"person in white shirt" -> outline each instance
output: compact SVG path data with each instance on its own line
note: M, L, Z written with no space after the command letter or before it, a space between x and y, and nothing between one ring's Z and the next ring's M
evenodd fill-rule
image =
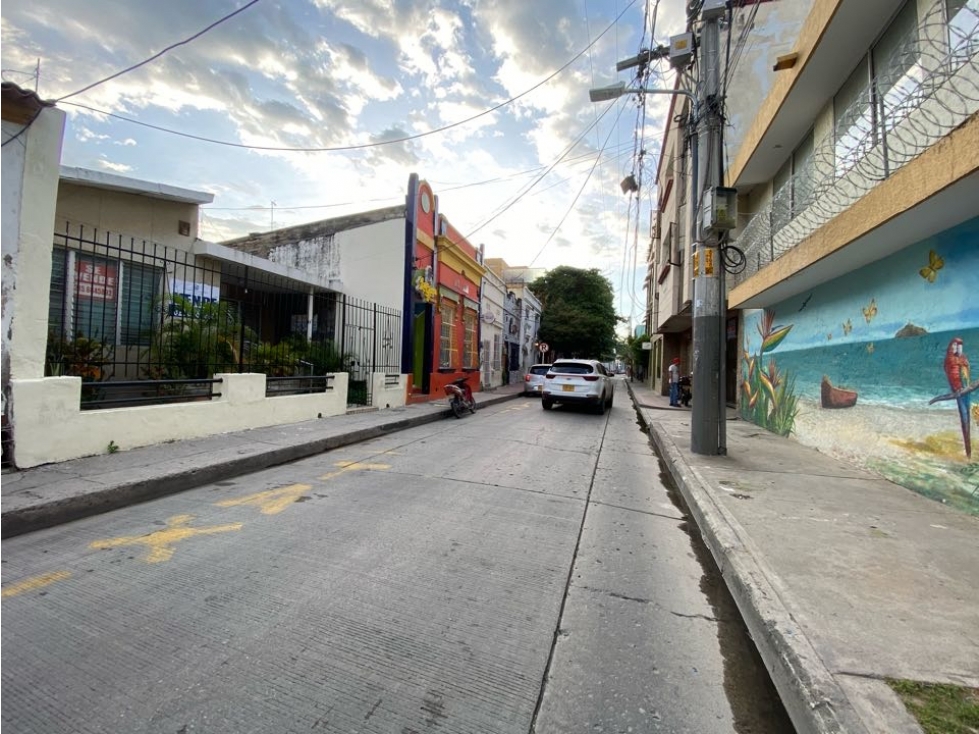
M675 407L680 407L679 398L680 357L674 357L668 369L668 374L670 393L670 406Z

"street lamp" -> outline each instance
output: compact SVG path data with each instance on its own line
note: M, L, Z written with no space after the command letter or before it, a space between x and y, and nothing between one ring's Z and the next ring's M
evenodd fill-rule
M627 88L625 82L619 82L609 86L589 90L589 97L592 102L598 102L609 101L628 94L639 94L637 93L650 94L685 95L695 102L696 99L693 93L687 90L679 89L668 90L664 89L642 88Z

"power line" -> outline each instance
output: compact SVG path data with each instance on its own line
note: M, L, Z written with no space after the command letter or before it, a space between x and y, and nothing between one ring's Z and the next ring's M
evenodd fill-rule
M559 163L571 152L611 109L615 104L610 104L602 114L584 130L544 172L507 203L500 208L464 237L467 239L511 208L525 196Z
M387 197L323 204L293 206L277 204L276 208L281 211L336 208L366 203L378 203L398 201L402 200L404 196L399 195ZM477 182L452 186L439 187L440 194L458 191L468 188L502 182L510 179L535 173L545 168L542 166L505 176L498 177ZM204 206L200 207L209 211L254 211L258 212L267 211L269 207L254 205L238 207ZM588 153L563 162L574 164L585 162L591 162L595 158L602 157ZM567 182L571 179L566 178L558 181L546 188L528 195L535 196ZM610 161L630 155L632 151L620 151L611 156ZM436 186L437 182L429 180L430 185ZM606 157L602 160L610 160Z
M553 239L576 204L602 156L598 156L594 164L590 170L578 192L569 206L562 218L528 266L532 266L544 251ZM610 105L594 123L596 125L613 105ZM605 141L606 145L615 129L614 123ZM616 119L616 123L624 110L624 105L620 105L619 114ZM590 131L586 130L582 135L582 138Z
M212 144L251 150L261 150L283 152L339 152L366 149L407 142L443 132L466 124L498 110L518 100L536 90L561 73L579 59L613 27L637 0L631 0L628 4L604 31L566 63L538 83L521 93L470 117L435 129L413 135L369 143L344 146L299 148L295 147L246 145L183 132L155 125L78 103L68 102L64 103L158 131ZM59 102L94 86L93 85L61 98ZM129 70L123 71L95 84L99 84ZM259 0L252 0L252 5Z
M180 46L185 45L202 36L214 28L256 4L260 0L251 0L243 6L214 22L190 37L169 46L145 60L88 85L76 91L61 97L55 101L60 102L71 97L76 96L102 84L131 72L159 58L168 52Z

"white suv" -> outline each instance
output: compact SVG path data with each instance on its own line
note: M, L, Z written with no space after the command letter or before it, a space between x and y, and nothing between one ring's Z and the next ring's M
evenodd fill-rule
M549 411L555 403L588 405L599 414L604 414L605 410L612 407L614 392L614 381L601 363L595 360L577 359L563 359L553 362L545 377L542 398L542 408Z
M544 377L551 365L549 364L536 364L531 366L524 379L525 381L523 395L541 395L544 383Z

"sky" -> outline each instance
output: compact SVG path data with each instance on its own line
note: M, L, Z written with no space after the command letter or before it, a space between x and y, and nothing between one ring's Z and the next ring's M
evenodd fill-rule
M612 282L623 331L643 322L645 264L655 192L654 179L670 97L650 94L643 106L635 95L593 105L588 89L635 79L636 68L616 73L615 63L683 31L684 0L257 0L154 0L7 0L2 7L2 77L57 103L68 115L61 163L212 193L215 201L203 207L199 237L211 241L403 203L411 172L432 183L442 213L474 244L514 266L597 268ZM674 73L663 60L653 67L650 87L672 88ZM640 192L624 196L619 182L631 172L639 178ZM181 44L140 67L78 93L90 85L144 61L175 44ZM190 41L193 36L237 10L241 11Z

